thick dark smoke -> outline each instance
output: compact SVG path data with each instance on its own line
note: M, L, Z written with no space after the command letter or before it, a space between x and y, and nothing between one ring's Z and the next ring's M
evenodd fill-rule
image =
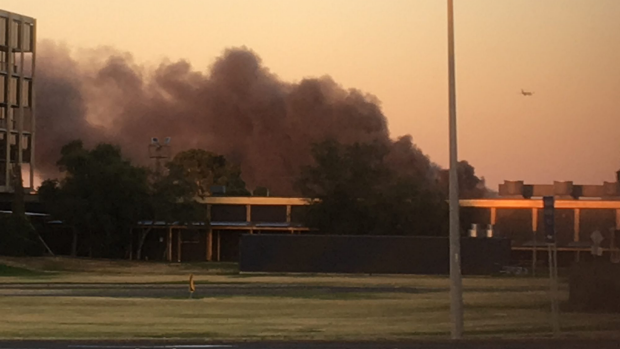
M329 77L305 79L298 83L285 83L266 68L255 53L245 48L227 49L207 72L195 71L187 61L161 63L155 70L136 64L129 54L106 48L80 53L79 58L67 48L51 42L39 43L37 66L37 167L43 179L55 175L55 165L61 146L71 140L81 137L87 144L104 141L119 144L127 156L139 164L148 164L147 146L151 137L172 137L173 152L194 148L201 148L223 154L241 166L243 176L249 187L266 186L276 195L291 195L293 182L301 166L311 163L310 144L331 137L345 143L376 140L393 143L391 161L404 171L430 174L432 170L429 159L406 137L393 142L389 138L386 119L381 110L377 98L353 89L345 90Z

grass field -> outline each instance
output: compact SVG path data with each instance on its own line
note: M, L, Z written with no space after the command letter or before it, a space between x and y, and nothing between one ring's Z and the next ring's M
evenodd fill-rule
M24 282L35 283L76 282L186 282L186 277L191 271L204 283L223 283L248 287L271 285L295 288L290 293L268 296L209 296L197 299L177 299L148 297L130 298L31 296L26 292L21 296L0 297L0 338L114 339L162 338L229 340L391 340L447 338L449 330L448 280L444 277L343 275L237 275L234 265L178 265L43 258L39 259L0 259L0 284ZM478 277L465 279L465 330L468 338L502 337L507 338L546 337L550 335L550 324L548 286L546 279ZM595 337L620 339L620 314L590 314L564 311L561 315L563 336L576 338ZM416 288L415 293L379 292L366 292L361 288L354 292L326 294L316 292L315 287L322 285L336 287L390 286ZM562 285L561 297L567 299L566 285Z

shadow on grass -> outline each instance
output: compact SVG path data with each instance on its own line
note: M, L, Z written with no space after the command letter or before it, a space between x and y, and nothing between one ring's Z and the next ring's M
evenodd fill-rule
M0 277L46 277L51 276L50 274L32 270L0 264Z

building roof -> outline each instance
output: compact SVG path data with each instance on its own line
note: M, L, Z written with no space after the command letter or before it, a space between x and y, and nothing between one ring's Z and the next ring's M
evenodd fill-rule
M543 199L510 199L500 198L498 199L466 199L460 200L460 206L463 207L486 208L523 209L543 208ZM620 200L555 200L555 209L620 209Z
M15 13L7 11L0 9L0 16L5 17L9 17L9 14L15 19L21 20L22 18L25 22L30 23L34 23L36 20L33 18L28 16L22 15Z
M220 205L288 205L297 206L310 205L314 200L307 198L279 197L258 197L254 196L248 197L228 197L210 196L212 197L200 198L195 201L203 204Z

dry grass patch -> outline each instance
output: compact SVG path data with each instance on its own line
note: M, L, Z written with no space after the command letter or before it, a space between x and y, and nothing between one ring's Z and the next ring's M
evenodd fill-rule
M445 289L449 288L449 279L444 276L382 275L349 274L345 275L279 274L238 274L236 263L191 263L187 264L86 259L61 257L15 258L1 257L0 264L36 271L31 275L8 276L0 278L1 283L93 283L97 284L154 283L185 283L189 274L194 274L196 283L268 284L287 285L341 286L367 286L407 287ZM475 291L504 289L508 291L548 288L548 281L544 279L491 277L471 277L464 279L464 289Z
M33 257L27 258L5 257L0 257L0 264L29 269L44 272L67 273L81 273L109 274L157 275L181 275L190 272L199 272L205 274L235 274L239 271L236 263L173 263L151 262L120 260L108 260L84 258L56 257Z

